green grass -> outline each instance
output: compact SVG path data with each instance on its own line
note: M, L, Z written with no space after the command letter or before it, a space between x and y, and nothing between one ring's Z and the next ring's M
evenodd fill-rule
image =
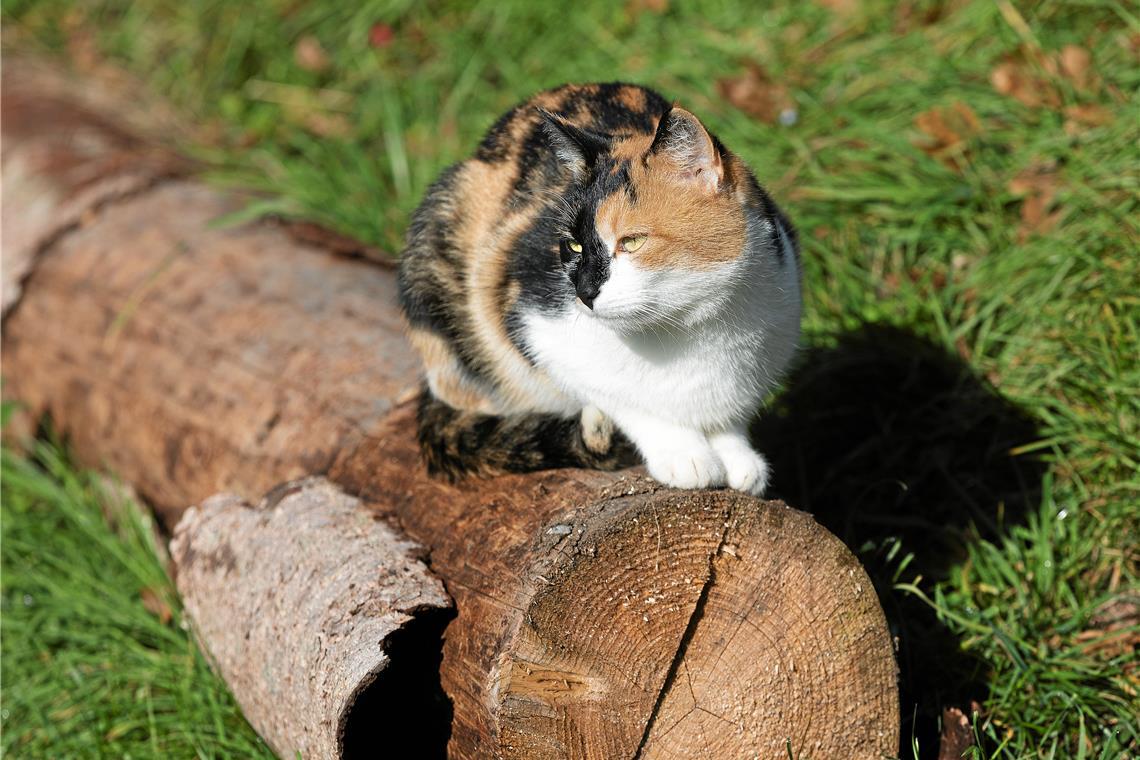
M886 406L874 454L893 453L912 478L882 468L875 475L960 516L950 519L917 503L865 530L842 531L843 520L826 523L862 550L909 655L943 668L904 693L904 712L924 755L931 752L939 702L980 700L981 758L1118 757L1140 753L1140 673L1132 660L1140 633L1140 520L1140 152L1140 12L1126 2L853 2L833 9L809 2L672 2L665 14L597 0L566 7L524 0L460 2L228 2L13 0L4 9L7 39L63 52L88 70L101 60L129 68L200 127L189 150L210 163L215 180L261 191L255 210L314 219L397 253L409 213L440 168L468 154L482 132L505 109L538 88L568 81L625 79L650 84L689 106L755 169L801 230L806 291L806 364L842 390L853 336L869 324L895 326L966 370L950 371L931 412L920 390L907 397L908 410ZM796 118L791 126L759 122L721 97L715 81L739 74L755 61L785 88ZM1054 104L1035 108L995 89L990 76L1009 59L1056 96ZM1028 435L980 438L994 418L973 414L973 402L993 388L999 401L1032 421ZM966 104L977 123L943 118L963 139L932 156L916 118ZM879 482L851 476L831 490L783 488L803 499L884 502ZM803 402L794 383L815 377L804 371L789 387L787 432L824 418L829 409ZM318 72L299 65L294 50L305 35L320 41L329 62ZM1021 216L1034 189L1050 196L1047 225L1031 230ZM926 612L925 599L937 614L922 630L940 632L939 649L906 648L924 638L905 629ZM1092 64L1080 77L1056 65L1066 44L1088 49ZM391 28L388 44L369 44L377 24ZM905 440L895 418L907 410L914 414ZM963 451L974 444L994 448L974 462ZM34 700L6 682L5 699ZM891 357L906 371L905 339ZM1015 474L993 480L1008 459ZM26 730L10 719L6 734Z
M114 496L91 475L75 470L52 445L41 444L30 460L3 450L2 513L3 539L0 632L2 639L2 749L8 757L274 757L244 720L222 681L212 673L184 626L175 591L155 553L152 528L139 509Z

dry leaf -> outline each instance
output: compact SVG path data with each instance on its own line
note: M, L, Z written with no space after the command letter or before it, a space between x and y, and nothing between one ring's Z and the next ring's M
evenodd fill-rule
M1012 97L1028 107L1037 108L1045 105L1056 107L1060 105L1060 98L1052 84L1034 75L1024 63L1007 60L995 67L990 76L991 85L1001 94Z
M1093 82L1093 75L1090 69L1091 65L1091 54L1085 49L1075 45L1066 45L1062 50L1059 56L1060 69L1063 74L1073 85L1077 91L1084 91L1089 90Z
M1072 136L1085 132L1086 128L1102 126L1111 122L1113 118L1113 113L1103 106L1095 104L1086 104L1066 107L1063 112L1067 118L1064 124L1065 133Z
M145 587L141 590L140 594L143 605L146 610L157 617L163 625L168 624L174 615L169 604L155 591L149 587Z
M316 111L303 114L301 121L305 128L317 135L323 137L345 137L352 133L353 125L347 116L341 114Z
M383 23L376 23L369 29L369 45L374 48L381 48L386 47L391 43L394 38L394 30L390 25Z
M723 78L717 81L718 92L735 107L757 119L772 124L782 121L794 123L795 111L794 102L784 85L774 82L764 69L756 63L749 63L745 72L737 76Z
M981 132L981 123L975 112L966 103L956 102L948 107L931 109L916 116L914 121L916 126L928 139L915 142L915 145L928 154L938 159L951 168L961 171L963 167L961 163L961 158L965 152L961 145Z
M662 14L668 11L669 5L669 0L627 0L626 7L626 13L630 20L636 20L643 12L647 11L658 14Z
M317 39L311 35L305 35L298 40L294 48L294 59L301 68L313 72L319 72L327 70L331 64L328 55Z
M1103 652L1105 657L1112 658L1124 655L1131 655L1134 663L1138 661L1134 655L1140 648L1140 595L1120 594L1100 607L1089 622L1098 627L1097 636L1091 638L1084 648L1089 652ZM1083 634L1078 634L1079 641Z
M1017 174L1008 184L1009 193L1022 197L1032 194L1055 191L1057 180L1056 172L1057 166L1055 162L1035 162Z
M895 5L893 32L901 35L918 28L932 25L942 19L947 10L942 2L928 3L920 3L915 0L903 0Z
M1053 228L1061 216L1061 209L1049 213L1059 184L1055 163L1033 164L1021 172L1009 182L1008 189L1012 194L1023 197L1020 213L1021 223L1019 227L1018 240L1024 242L1030 235L1043 233Z
M859 0L815 0L818 4L830 10L838 15L845 16L854 15L859 9L860 4Z
M1066 107L1064 113L1069 117L1082 123L1092 126L1100 126L1108 123L1112 121L1113 117L1112 113L1106 108L1102 106L1094 104L1086 104Z
M1124 37L1124 45L1134 57L1140 58L1140 32L1134 32Z
M938 760L960 760L967 749L974 745L974 737L969 718L959 708L953 707L943 708L941 739Z

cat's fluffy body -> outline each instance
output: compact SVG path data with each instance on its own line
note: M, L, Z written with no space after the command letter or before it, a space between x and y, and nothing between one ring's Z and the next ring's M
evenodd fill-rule
M632 442L657 480L684 488L722 485L761 494L768 479L767 465L748 443L746 426L789 362L798 338L800 315L799 272L794 231L743 164L704 129L696 117L646 89L630 85L571 85L541 93L507 113L490 131L474 157L447 170L428 193L413 219L400 271L401 296L412 340L424 358L430 397L420 408L420 438L429 463L446 472L516 470L563 464L614 466L621 458L608 457L610 421Z

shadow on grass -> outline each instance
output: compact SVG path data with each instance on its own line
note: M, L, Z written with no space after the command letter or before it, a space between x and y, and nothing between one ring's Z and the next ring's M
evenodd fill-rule
M909 332L892 327L871 325L839 336L834 346L807 349L787 382L787 390L753 428L753 437L772 464L775 478L769 494L807 512L843 540L859 556L876 585L893 634L898 636L902 719L902 748L917 736L925 757L937 755L940 708L984 699L987 689L976 663L960 651L957 639L924 603L891 590L899 558L889 559L886 549L897 537L903 552L913 552L915 558L902 577L905 581L920 572L927 582L944 579L952 566L963 558L966 543L980 536L993 539L1039 503L1045 466L1037 457L1011 455L1010 450L1038 439L1035 425L1027 414L1002 397L956 356Z

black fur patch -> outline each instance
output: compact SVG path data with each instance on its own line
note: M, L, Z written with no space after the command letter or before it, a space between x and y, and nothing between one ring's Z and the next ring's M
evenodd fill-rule
M528 472L552 468L579 467L609 470L638 465L642 460L634 447L620 432L614 431L609 451L598 455L588 449L582 437L579 419L533 414L498 417L472 412L458 411L434 398L425 386L421 391L417 412L418 440L429 472L455 481L467 475L488 475L506 472Z

